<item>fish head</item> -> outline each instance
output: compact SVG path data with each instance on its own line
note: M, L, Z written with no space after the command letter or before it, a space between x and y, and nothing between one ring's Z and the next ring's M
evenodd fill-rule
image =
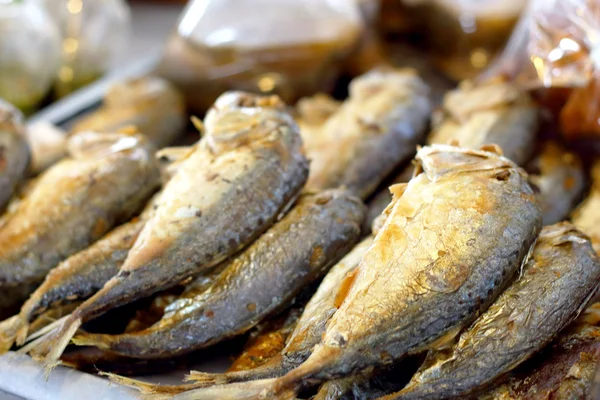
M299 139L300 135L299 128L291 114L287 111L284 103L276 96L262 96L241 92L228 92L219 97L207 114L204 122L206 142L212 152L216 154L246 145L279 141L284 132L290 132Z
M416 157L417 164L415 176L424 173L432 181L440 179L446 176L452 176L461 173L477 173L494 176L500 180L507 179L514 171L522 180L526 180L527 174L512 161L502 156L499 147L495 146L484 146L482 150L476 150L450 145L433 144L435 145L426 146L418 150Z
M109 133L101 133L90 131L85 131L72 135L69 139L67 145L68 152L71 158L79 160L97 158L101 158L116 154L129 154L137 156L142 155L153 159L152 155L156 152L154 146L146 136L136 131L125 131Z

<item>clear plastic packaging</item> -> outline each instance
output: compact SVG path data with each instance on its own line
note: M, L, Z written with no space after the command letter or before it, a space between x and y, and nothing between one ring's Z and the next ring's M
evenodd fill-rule
M526 15L522 19L505 50L483 78L495 75L503 75L526 88L536 90L541 101L558 114L562 133L569 139L589 137L600 137L600 3L593 0L533 0Z
M341 63L354 49L363 31L363 24L358 4L353 0L195 0L188 5L173 35L167 45L159 71L161 75L175 83L184 91L192 110L205 111L219 95L226 90L237 89L263 93L277 93L289 102L318 91L327 90L339 73Z
M110 70L123 54L130 36L130 10L124 0L39 0L51 15L59 27L62 38L62 59L55 88L56 94L61 97L77 89L90 83Z
M35 2L31 0L5 0L0 2L0 97L26 112L32 111L47 94L51 86L59 65L60 55L60 39L57 27L47 13Z

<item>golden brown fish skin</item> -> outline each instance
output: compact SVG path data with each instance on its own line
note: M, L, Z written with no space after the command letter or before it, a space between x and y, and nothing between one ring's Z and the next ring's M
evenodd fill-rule
M594 376L596 372L596 366L600 364L600 331L598 315L599 303L592 306L546 348L512 372L506 382L486 393L478 396L478 400L565 400L596 399L594 391Z
M586 186L585 172L581 161L577 155L566 150L557 142L548 141L544 143L538 155L526 168L530 174L530 181L539 189L538 198L542 210L544 226L565 220L581 199Z
M530 258L524 266L517 281L507 288L498 298L460 337L457 343L442 353L431 353L426 364L400 392L384 397L385 400L398 399L414 400L421 399L444 399L465 396L489 385L504 374L517 366L547 344L584 309L600 282L600 261L594 251L588 238L567 221L545 227L539 236Z
M113 132L129 126L134 126L149 138L159 148L169 145L183 133L187 121L184 101L182 96L174 86L162 78L148 76L124 81L113 85L106 93L103 106L90 115L86 116L75 124L71 132L74 133L86 131Z
M348 251L358 239L365 210L362 202L347 191L341 190L331 190L314 195L303 195L292 210L245 251L233 259L211 286L201 294L191 293L170 304L161 320L150 328L133 334L113 335L85 334L74 338L75 344L94 345L117 354L147 359L171 357L209 346L230 337L246 332L266 317L289 303L302 288L320 277Z
M31 155L29 146L26 140L25 131L23 124L23 116L16 108L0 99L0 213L4 210L17 186L22 179L24 179L30 161Z
M446 94L442 111L435 116L433 124L433 130L428 139L428 144L447 144L457 139L460 146L476 149L485 144L497 144L502 150L504 156L510 159L518 165L523 166L532 156L534 149L536 136L539 125L539 110L527 93L510 83L499 80L491 80L477 85L469 81L462 82L457 89Z
M315 383L352 374L370 366L385 365L410 354L444 345L486 308L508 283L531 247L541 228L541 215L525 173L509 160L491 152L478 151L443 145L436 145L420 149L416 156L423 172L406 184L392 189L397 195L385 223L359 265L356 278L341 306L328 322L323 339L304 363L281 378L260 389L263 395L281 394L308 382Z
M12 309L20 304L43 280L46 274L61 261L88 246L101 237L117 223L128 219L142 207L159 184L159 172L154 157L154 147L141 135L83 133L72 137L69 142L70 156L54 166L39 177L0 230L0 309Z
M344 186L365 200L395 167L412 156L422 139L430 117L431 109L428 86L412 70L396 70L378 69L356 78L350 85L350 97L324 123L320 129L311 129L301 132L305 141L307 154L311 162L311 170L307 188L316 190Z
M273 107L241 107L233 102L240 94L226 93L218 99L205 118L206 134L191 153L179 165L175 174L165 185L152 218L147 222L118 274L98 292L75 310L61 328L47 337L32 353L38 356L47 355L46 361L50 364L56 360L80 324L113 308L172 287L191 276L205 272L252 242L269 227L290 202L296 197L306 181L308 170L308 163L302 152L302 142L296 124L287 112ZM247 97L261 103L261 97L247 94Z

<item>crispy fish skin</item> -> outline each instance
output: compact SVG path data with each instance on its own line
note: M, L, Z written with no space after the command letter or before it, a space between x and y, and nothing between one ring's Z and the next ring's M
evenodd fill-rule
M29 322L48 309L86 299L102 288L104 284L118 272L134 242L144 225L144 220L137 219L116 228L89 247L71 256L50 271L43 282L22 306L17 318L6 321L0 324L0 351L7 351L16 339L17 345L22 345L27 335Z
M506 382L487 393L480 395L478 400L564 400L597 399L594 386L596 368L600 363L600 327L598 327L598 303L596 303L581 316L549 346L515 370ZM594 314L594 322L588 319Z
M24 177L30 162L31 155L29 146L26 140L25 131L22 114L10 104L0 100L0 212L2 212L8 203L17 185Z
M46 274L61 261L86 247L104 235L113 226L120 221L128 219L142 207L159 184L159 171L154 158L154 147L141 135L83 133L72 137L69 142L70 156L48 170L38 179L0 230L0 286L2 293L0 297L0 308L11 309L20 304L43 280Z
M129 126L134 126L148 137L159 148L169 145L183 133L186 123L185 105L182 96L176 88L166 80L156 77L143 77L128 80L116 84L109 89L105 96L103 106L99 109L76 123L71 132L74 133L86 131L113 132Z
M118 274L99 291L76 310L57 332L52 333L32 352L39 356L46 354L49 364L56 360L80 324L111 309L176 285L188 277L205 272L252 242L270 226L284 209L298 194L306 180L308 172L308 163L302 152L302 143L297 126L289 114L279 108L259 106L266 100L258 96L240 93L226 93L218 99L206 118L206 134L179 166L175 174L165 185L152 218L147 222Z
M509 160L494 153L441 145L434 145L419 150L417 156L422 172L407 184L392 188L397 197L392 204L386 221L359 265L356 278L342 304L329 321L322 341L303 364L271 384L275 393L283 393L309 380L314 382L345 376L371 366L384 365L409 354L441 346L449 341L500 293L519 267L541 229L541 215L525 173Z
M547 141L542 147L540 153L526 168L530 173L530 180L539 190L538 198L542 211L544 225L554 224L565 219L575 207L580 200L586 187L586 179L582 163L577 155L564 149L558 142Z
M464 396L486 387L507 372L513 369L547 344L584 309L600 282L600 263L587 237L568 222L544 227L530 257L524 266L519 278L461 335L457 343L448 350L438 354L431 354L430 362L416 374L405 388L395 394L383 398L387 399L443 399Z
M381 69L372 71L355 79L350 85L350 97L325 122L320 129L306 130L302 132L308 156L311 160L311 169L307 188L317 190L343 186L351 190L363 199L367 198L396 166L411 157L422 139L430 117L431 107L427 85L411 70L385 70Z
M501 147L504 156L521 166L528 162L534 150L535 139L539 124L539 109L533 102L529 95L510 83L496 80L492 80L476 85L469 81L463 81L457 89L446 94L444 101L442 112L435 116L433 124L433 130L428 139L428 144L446 144L457 140L460 146L475 149L486 144L495 144Z
M331 190L314 195L303 195L291 211L245 251L234 259L209 288L200 294L194 292L182 297L167 307L165 314L161 320L150 328L133 334L113 335L84 334L74 338L74 344L93 345L120 355L146 359L172 357L203 348L247 331L263 319L291 301L303 287L321 276L348 251L359 237L365 210L361 201L346 191Z

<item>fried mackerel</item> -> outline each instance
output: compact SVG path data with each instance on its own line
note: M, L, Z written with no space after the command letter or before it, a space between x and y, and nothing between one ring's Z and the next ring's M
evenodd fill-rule
M581 199L586 186L585 172L581 161L577 155L566 150L557 142L548 141L544 143L539 154L526 168L530 174L530 180L539 190L538 198L543 214L543 223L546 225L565 220Z
M307 178L308 163L303 154L302 143L297 126L278 97L263 97L237 92L221 95L205 118L206 133L184 160L179 161L175 173L165 186L157 204L157 210L145 225L118 274L105 284L103 288L79 307L55 332L50 332L32 352L38 357L45 356L48 366L56 361L81 323L98 316L113 308L172 287L190 276L202 274L252 242L275 222L277 217L299 193Z
M203 390L200 398L232 398L238 393L246 393L249 398L286 398L300 387L356 373L369 367L389 364L407 355L442 346L448 343L501 293L521 264L541 230L541 213L525 173L511 161L491 151L479 151L445 145L434 145L420 150L417 155L419 174L407 184L392 187L395 197L386 213L387 218L354 274L349 276L345 291L339 294L342 304L329 320L322 339L305 362L281 378L227 385ZM180 398L193 398L201 392L192 391Z
M345 186L363 199L368 197L394 168L411 157L422 139L429 120L431 109L428 86L411 70L391 70L378 69L354 79L350 86L350 96L322 125L319 129L309 129L302 131L308 157L311 161L311 169L307 188L317 190Z
M230 370L225 373L206 373L193 370L187 378L192 383L184 385L154 385L139 381L113 376L112 379L118 382L135 388L145 393L172 394L179 393L194 389L235 382L242 382L280 376L299 365L308 358L313 348L320 340L328 320L338 307L340 299L337 295L343 282L347 274L355 270L363 256L373 241L373 237L368 237L358 244L343 258L336 265L331 268L306 306L295 326L293 331L289 336L282 351L261 365L254 368L247 368L237 371Z
M10 104L0 100L0 213L4 210L17 186L24 177L30 161L30 150L26 140L25 131L22 114Z
M599 314L600 304L596 303L581 316L551 344L534 357L523 364L513 372L506 382L489 392L480 396L478 400L564 400L597 399L600 394L597 390L597 366L600 366L600 339Z
M183 97L175 87L167 81L161 78L148 76L124 81L113 85L106 93L102 107L92 113L76 123L71 132L75 133L85 131L112 132L128 126L134 126L148 137L159 148L169 145L183 133L186 123L186 112Z
M60 162L41 175L18 203L0 230L0 309L13 312L44 279L47 273L61 261L85 248L108 232L117 223L126 220L139 211L159 185L159 170L154 158L154 147L143 135L84 133L71 137L69 143L69 157Z
M365 211L361 201L346 191L331 190L314 195L303 195L291 211L242 253L234 258L210 287L201 293L190 292L167 307L161 320L148 329L130 334L114 335L84 334L77 335L73 340L74 344L93 346L121 355L139 358L166 358L184 354L213 344L248 331L267 316L288 305L303 287L320 277L351 248L358 238Z
M428 144L447 144L455 142L464 147L477 149L484 145L496 144L501 148L504 156L521 166L528 162L533 152L539 123L539 111L527 93L510 84L499 81L491 81L478 85L465 81L456 89L447 93L444 98L442 109L434 114L432 130L427 139ZM391 196L388 190L384 190L369 202L368 224L390 203ZM411 179L414 167L410 165L394 179L392 183L404 183Z
M444 399L465 396L489 385L504 374L517 366L547 344L584 309L600 282L600 263L587 237L568 222L545 227L541 232L531 256L523 268L518 279L461 335L457 343L449 349L430 354L425 364L406 387L398 393L385 397L385 399Z

